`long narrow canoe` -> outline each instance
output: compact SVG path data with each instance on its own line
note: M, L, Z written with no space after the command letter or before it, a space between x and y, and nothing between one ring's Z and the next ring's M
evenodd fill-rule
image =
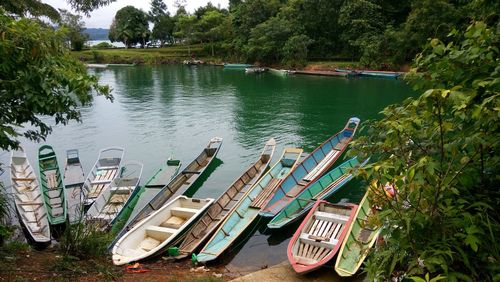
M12 188L16 210L19 216L19 221L23 226L27 236L28 242L38 244L45 244L50 243L51 238L49 225L40 187L34 171L29 162L23 149L20 146L17 151L12 151L10 168Z
M268 228L277 229L292 223L299 219L310 210L316 200L323 200L329 197L352 179L354 170L365 164L365 162L360 164L356 157L354 157L332 170L316 181L301 193L294 199L279 213L267 224Z
M81 188L85 180L83 168L79 158L79 154L77 149L67 150L67 154L64 175L64 184L66 189L68 193L71 193L73 188Z
M369 218L373 215L374 210L369 199L368 190L360 203L355 219L347 232L347 236L342 245L335 264L335 269L338 274L345 277L354 275L360 267L372 247L375 243L380 233L380 227L371 225L369 222Z
M283 77L287 77L287 76L292 74L295 72L293 71L282 69L277 69L269 68L269 72L276 75Z
M120 212L130 197L138 187L142 173L143 168L143 164L135 161L128 161L123 167L122 174L119 178L115 178L108 187L106 187L99 197L96 200L89 209L86 214L86 221L96 224L101 230L107 230L111 222Z
M133 228L117 241L112 250L112 257L114 265L121 265L140 260L162 252L189 226L212 204L214 200L209 198L205 199L200 199L188 198L185 196L179 196L151 214Z
M187 256L195 251L201 244L205 242L208 238L223 221L233 208L253 185L257 182L267 169L272 158L276 145L276 141L272 138L266 142L266 143L257 161L244 171L242 175L236 179L193 227L181 244L179 248L180 254L177 258L179 259Z
M69 201L73 203L69 207L70 222L75 222L82 219L85 212L85 206L89 207L101 193L112 181L114 179L119 176L124 152L124 148L114 147L102 149L99 153L97 160L93 166L81 188L74 188Z
M302 149L298 149L286 148L283 153L279 161L250 189L228 215L197 256L198 261L204 263L215 259L233 244L238 238L258 216L260 208L256 207L261 198L259 195L273 189L277 185L287 176L300 159L302 153Z
M180 168L181 164L180 160L176 160L169 158L163 166L147 181L145 185L137 188L132 194L129 199L125 204L123 208L111 223L112 227L112 233L115 234L119 232L127 222L129 218L134 217L139 213L149 201L161 191L161 188L165 187L177 174Z
M379 77L388 78L392 78L396 79L397 78L401 75L400 73L390 72L372 71L362 71L358 73L362 76Z
M246 68L252 67L252 65L248 64L224 64L224 68L227 69L240 69L244 70Z
M314 205L290 241L287 250L287 256L292 266L297 273L303 274L317 269L332 259L339 249L347 233L347 231L353 220L358 206L353 204L344 205L332 204L322 200L318 200Z
M218 137L213 137L197 158L195 159L156 194L156 196L144 206L144 208L137 213L134 217L131 217L121 231L117 235L114 241L109 246L113 246L118 240L122 236L127 232L132 229L135 225L155 211L159 209L167 203L170 199L183 194L190 188L203 173L210 164L215 158L222 144L222 138Z
M266 217L274 217L298 195L316 180L320 178L335 162L342 154L353 138L360 122L358 118L353 117L349 119L343 130L331 137L316 149L298 165L282 183L277 187L274 190L264 202L263 207L259 215Z
M39 148L38 155L40 180L45 206L46 207L48 220L50 225L56 225L65 223L67 218L67 207L66 198L63 180L58 164L57 157L52 147L48 145L44 145Z

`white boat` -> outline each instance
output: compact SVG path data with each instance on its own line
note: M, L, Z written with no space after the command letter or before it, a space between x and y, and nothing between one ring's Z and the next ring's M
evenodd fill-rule
M115 265L122 265L149 257L160 253L164 250L194 222L213 203L214 199L209 198L203 199L189 198L185 196L178 196L178 197L163 206L163 207L149 215L137 224L117 241L112 250L112 260Z
M72 222L76 222L82 219L85 211L84 209L84 205L89 207L112 181L120 175L121 163L124 153L124 148L112 147L110 148L103 149L100 151L96 162L87 176L82 187L73 189L73 193L69 197L69 199L72 204L69 208L70 220Z
M252 67L248 68L245 68L245 72L248 73L257 73L257 74L266 72L267 70L266 68L260 67Z
M108 228L111 222L120 212L133 193L138 187L142 173L143 168L143 164L135 161L128 161L123 167L122 173L120 177L114 179L108 187L106 187L99 197L95 201L86 213L86 220L89 222L96 223L100 229L105 230Z
M33 168L31 166L23 149L21 147L16 151L12 151L10 168L11 172L12 192L14 196L15 206L19 216L19 220L27 233L28 241L37 244L45 244L50 243L51 238L49 224L46 211L44 204L41 190Z

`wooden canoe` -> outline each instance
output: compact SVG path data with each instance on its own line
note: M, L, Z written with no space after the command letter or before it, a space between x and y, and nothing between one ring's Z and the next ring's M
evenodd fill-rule
M250 189L226 217L214 234L208 241L201 251L197 256L198 261L204 263L215 259L225 251L230 245L234 243L237 239L258 216L260 208L258 207L259 201L263 198L258 195L265 194L270 191L284 179L298 162L302 153L302 149L298 149L286 148L283 153L279 161Z
M121 211L111 222L112 227L111 232L114 234L118 233L125 225L128 220L136 216L139 211L143 209L148 202L161 191L161 188L165 187L177 174L180 168L181 164L180 160L169 158L163 166L147 181L145 185L137 188L132 194Z
M135 225L155 211L159 209L172 198L184 194L196 181L203 173L214 159L219 151L222 144L222 138L218 137L213 137L198 157L189 164L155 195L135 216L131 216L126 224L116 236L110 247L117 242L119 238L134 227Z
M176 258L180 259L187 256L195 251L201 244L205 242L212 233L223 221L233 208L253 185L257 182L267 169L272 158L276 145L275 139L271 138L266 143L257 161L244 171L242 175L236 179L211 207L207 211L197 223L195 224L181 244L179 248L180 255Z
M353 138L360 122L358 118L353 117L348 120L343 130L331 137L316 149L298 165L282 183L277 187L274 190L265 201L262 209L259 215L266 217L274 217L298 195L316 180L320 178L335 162L343 153Z
M214 200L209 198L205 199L199 199L189 198L185 196L179 196L159 209L152 213L119 239L112 249L112 257L114 265L121 265L140 260L160 253L168 247L170 242L172 242L210 206Z
M329 203L323 200L318 200L314 205L290 241L287 250L287 254L289 261L296 272L303 274L317 269L332 259L339 249L347 233L347 231L353 220L358 206L353 204L342 205Z
M125 149L117 147L112 147L110 148L102 149L99 153L97 160L88 174L81 189L74 188L69 200L72 204L69 209L70 222L76 222L82 220L85 212L85 207L89 207L102 192L114 179L120 175L121 165Z
M56 225L65 223L67 218L67 207L66 198L63 180L59 167L56 154L51 146L47 145L44 145L39 148L38 154L40 181L45 205L47 212L47 217L50 225Z
M17 151L12 151L11 156L10 171L12 186L12 191L16 210L19 216L19 220L23 227L27 236L28 242L38 244L49 244L51 239L49 224L47 217L47 213L44 204L41 191L35 173L28 160L26 154L20 146Z
M123 167L122 174L119 178L115 178L108 187L106 187L99 197L95 201L86 213L86 221L97 225L98 228L102 230L107 230L113 220L120 212L126 203L137 188L139 184L143 168L143 164L135 161L128 161Z
M323 200L328 198L347 183L353 178L353 172L360 167L364 165L366 161L360 164L356 157L354 157L335 168L316 181L301 193L294 199L279 213L267 224L268 228L273 229L278 229L294 222L306 214L317 200Z
M338 274L345 277L354 275L358 270L376 241L380 233L380 227L376 226L372 226L369 222L369 218L373 215L374 209L371 205L367 191L360 203L356 214L355 219L347 232L346 238L342 244L340 251L335 264L335 269Z

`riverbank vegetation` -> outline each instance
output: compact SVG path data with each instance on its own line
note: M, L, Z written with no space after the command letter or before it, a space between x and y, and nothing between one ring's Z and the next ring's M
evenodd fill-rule
M132 46L131 42L141 42L142 47L150 39L161 45L177 45L202 44L207 46L210 56L220 58L224 61L258 63L266 65L279 64L290 67L303 67L307 61L333 61L337 60L359 61L362 66L384 69L397 68L411 61L422 49L429 38L438 37L447 42L446 35L455 28L462 30L474 19L480 19L491 25L497 22L498 17L495 13L500 7L496 1L484 1L408 0L402 1L340 0L317 1L301 0L282 1L271 0L230 1L228 9L216 7L209 3L191 13L186 12L181 0L177 2L177 11L172 16L162 1L156 0L151 2L151 12L147 14L130 6L118 11L110 31L110 40L123 42L127 46ZM123 19L130 15L142 14L142 17L134 16L127 17L129 21L143 21L146 15L154 26L151 33L143 23L125 26ZM194 53L199 57L203 53Z
M422 95L417 98L410 98L400 105L389 106L382 111L383 119L364 124L367 134L355 141L351 148L353 155L372 156L372 163L366 167L363 176L378 199L378 205L383 208L378 214L379 221L383 223L382 235L385 242L372 254L365 267L371 281L377 280L386 281L392 279L399 281L410 278L414 281L437 281L443 279L450 281L498 281L500 273L500 245L497 237L500 232L500 218L498 213L500 162L499 152L500 148L500 66L499 62L500 30L494 27L489 27L483 22L474 22L465 32L453 31L446 43L438 39L432 39L423 53L417 56L413 69L407 78ZM396 188L396 195L393 199L383 191L384 185Z

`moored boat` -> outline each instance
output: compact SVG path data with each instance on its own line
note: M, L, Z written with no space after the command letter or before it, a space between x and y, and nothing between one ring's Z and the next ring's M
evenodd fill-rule
M332 259L339 249L353 220L358 206L353 204L346 204L342 205L329 203L323 200L318 200L314 205L288 244L287 253L289 261L296 272L303 274L317 269Z
M121 265L140 260L160 253L166 249L169 245L172 242L206 210L213 201L213 199L200 199L188 198L185 196L179 196L159 209L152 213L133 228L121 237L113 247L112 252L112 257L114 265Z
M166 162L146 183L146 184L135 189L131 196L117 216L112 220L112 233L115 234L119 232L125 225L129 218L134 218L144 207L149 201L161 191L161 188L165 187L177 174L180 168L181 164L180 160L169 158Z
M257 161L244 171L241 176L236 179L207 211L188 233L179 248L180 255L178 258L185 257L195 251L201 244L205 242L215 229L223 222L226 217L245 194L260 178L269 166L276 146L276 141L272 138L266 142L266 143Z
M284 152L276 164L249 190L227 216L197 256L197 260L203 263L214 260L219 256L236 241L239 236L244 232L257 217L260 209L259 204L262 199L261 194L266 195L268 191L273 190L289 173L298 162L302 153L302 149L289 148L285 148Z
M51 146L47 145L44 145L39 148L38 153L40 180L43 196L43 198L47 212L47 217L50 225L56 225L65 223L67 218L67 207L66 198L63 180L59 167L56 154Z
M248 67L250 68L245 68L245 73L254 73L258 74L263 73L267 71L267 69L262 67Z
M99 153L97 160L88 174L84 183L80 189L74 188L71 197L75 200L69 208L71 222L75 222L82 219L85 212L84 206L89 207L101 193L112 181L114 179L120 175L121 164L125 149L117 147L112 147L110 148L102 149Z
M224 68L227 69L243 69L248 68L253 66L249 64L232 64L226 63L225 65L224 63Z
M135 216L131 216L125 225L117 235L114 241L109 245L112 246L117 242L120 237L124 235L127 231L132 229L135 225L155 211L159 209L172 198L184 194L191 186L195 184L197 179L199 178L214 159L219 151L222 144L222 138L218 137L215 137L210 140L208 144L199 155L198 157L189 164L166 185L162 187L160 191L148 202L144 206Z
M277 69L269 68L269 72L276 75L280 76L285 77L289 75L294 74L294 71L282 69Z
M142 173L143 168L143 164L135 161L128 161L123 167L121 175L119 178L115 178L108 187L106 187L99 197L95 201L86 213L86 221L93 223L101 230L105 230L109 227L111 223L120 212L133 193L138 187Z
M323 176L312 184L295 198L279 213L267 224L267 227L273 229L278 229L294 222L299 219L310 210L310 209L317 200L322 200L326 199L336 192L353 178L353 172L360 167L364 165L366 161L360 164L356 157L354 157L335 168Z
M331 137L318 147L298 165L282 183L276 187L264 202L259 215L266 217L273 217L277 214L297 196L316 180L322 176L335 162L342 154L352 140L355 134L360 122L359 118L352 117L347 122L344 129Z
M381 227L371 224L369 219L373 216L375 210L370 201L369 196L369 191L368 190L360 203L353 222L352 224L347 232L346 238L343 242L335 264L335 271L341 276L345 277L354 275L358 270L376 241L380 233Z
M75 213L79 213L75 209L71 209L71 207L77 207L80 202L80 190L83 185L85 178L83 168L79 158L79 154L77 149L73 149L67 151L66 161L64 175L64 182L66 193L68 212L69 219L77 217Z
M394 72L374 71L361 71L358 73L362 76L378 77L387 78L393 78L395 79L397 78L402 74Z
M51 238L49 224L46 211L42 197L42 193L34 171L28 160L23 148L19 147L18 151L12 151L11 156L10 171L15 207L18 214L19 220L23 227L27 236L28 242L32 243L45 245L50 243Z

